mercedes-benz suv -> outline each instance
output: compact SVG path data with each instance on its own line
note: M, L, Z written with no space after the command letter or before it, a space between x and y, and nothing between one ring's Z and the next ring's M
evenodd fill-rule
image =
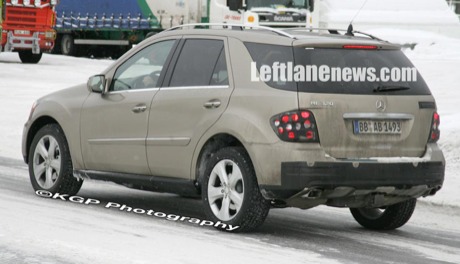
M418 198L433 195L441 188L444 177L445 159L437 144L440 120L434 98L420 74L415 70L411 80L405 80L395 69L415 69L411 63L398 46L372 36L350 31L291 29L279 30L260 27L246 27L226 25L187 25L162 32L148 39L127 53L101 74L91 77L88 83L53 93L38 100L34 105L24 129L22 150L25 162L29 164L30 178L34 189L58 193L77 194L85 178L111 181L136 189L175 193L187 196L201 195L207 218L240 227L235 231L249 231L261 226L271 207L296 207L306 209L321 205L350 208L352 215L362 226L372 229L395 229L405 224L411 216ZM377 73L387 68L393 80L381 80ZM368 77L356 80L351 76L363 68Z

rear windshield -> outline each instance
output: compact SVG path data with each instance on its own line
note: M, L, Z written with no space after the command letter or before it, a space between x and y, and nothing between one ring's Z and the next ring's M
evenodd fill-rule
M287 65L286 76L294 76L290 79L278 80L269 79L264 81L267 85L273 88L292 91L315 93L365 94L402 95L431 95L430 91L422 77L401 50L374 50L352 49L314 48L294 48L287 46L271 45L245 42L245 44L259 73L263 65L267 65L273 69L281 64ZM319 69L325 67L330 70L329 78L336 73L341 78L346 70L350 71L353 76L358 78L350 80L341 80L336 78L322 79L318 78ZM300 80L296 78L296 66L301 67L305 73ZM307 77L316 67L316 79ZM386 68L390 72L386 72L386 79L380 80L382 73ZM398 78L390 78L395 69ZM374 75L366 74L373 68ZM406 73L410 78L401 78ZM272 70L271 76L275 75Z
M355 71L358 69L367 73L368 69L375 69L375 80L366 74L362 75L358 75L358 81L339 81L335 80L324 81L314 80L298 82L298 86L299 92L324 93L363 94L375 94L379 87L383 88L378 93L390 95L431 95L430 91L425 82L413 65L401 50L371 50L349 49L337 49L317 48L313 49L299 48L294 48L295 65L310 65L314 67L319 67L325 64L330 69L339 69L350 68ZM408 74L414 77L403 80L400 75L404 75L404 71L410 72L412 68L415 74ZM390 80L378 80L385 75ZM390 79L395 68L395 79ZM385 69L389 69L388 73ZM381 71L385 68L383 73Z

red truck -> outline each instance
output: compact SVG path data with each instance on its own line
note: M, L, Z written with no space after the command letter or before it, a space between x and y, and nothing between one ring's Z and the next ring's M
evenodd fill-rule
M2 8L1 14L3 21L0 28L2 28L1 35L1 47L3 51L13 51L18 52L20 58L23 63L39 63L43 52L51 50L54 46L56 35L54 28L56 19L55 10L58 0L0 0Z

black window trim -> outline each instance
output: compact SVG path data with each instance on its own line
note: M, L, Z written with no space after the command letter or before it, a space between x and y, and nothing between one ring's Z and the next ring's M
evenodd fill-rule
M210 84L212 83L211 82L213 78L213 76L212 76L215 72L220 59L223 53L225 59L225 63L227 63L227 59L225 53L225 41L224 44L219 53L218 58L215 63L213 69L213 73L210 78L208 84L209 82L209 86L214 86ZM228 74L228 68L227 70L227 76Z

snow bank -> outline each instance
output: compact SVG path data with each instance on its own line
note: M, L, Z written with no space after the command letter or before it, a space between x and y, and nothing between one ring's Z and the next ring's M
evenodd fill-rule
M388 0L384 1L378 0L368 0L362 9L356 17L353 23L355 29L363 31L384 26L391 29L395 28L400 29L402 28L416 30L416 29L452 35L460 36L460 23L458 18L454 12L449 8L445 0L407 0L403 1L397 0ZM366 0L320 0L319 9L320 21L323 21L320 27L338 28L345 29Z
M54 91L82 83L86 82L89 77L102 71L114 61L106 60L91 60L83 58L77 58L44 54L40 63L36 65L30 64L22 64L17 54L4 52L0 54L0 94L2 95L0 99L0 156L12 157L18 159L22 159L21 154L20 135L22 135L23 124L25 123L29 115L31 106L36 99Z

